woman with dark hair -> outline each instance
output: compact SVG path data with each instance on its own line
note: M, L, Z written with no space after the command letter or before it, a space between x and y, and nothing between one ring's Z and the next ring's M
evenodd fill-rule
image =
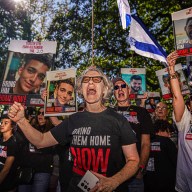
M25 183L21 183L18 188L18 192L39 192L39 191L43 192L47 192L48 189L51 176L53 164L53 149L52 147L40 149L38 149L31 143L27 140L25 140L25 145L23 148L22 154L22 158L20 163L22 168L23 167L32 167L34 170L34 175L30 183L26 184ZM44 116L44 110L45 109L41 108L37 111L36 119L35 117L35 123L33 124L34 128L42 133L44 133L50 130L53 126L51 123L49 119Z
M40 132L44 133L48 131L52 128L53 128L53 126L51 122L48 117L45 117L44 114L44 108L39 108L36 115L36 120L35 127L36 129L42 131Z
M17 144L15 139L13 135L13 130L15 123L6 115L2 115L1 119L0 132L1 133L0 138L0 191L3 192L11 192L15 191L16 185L15 175L16 173L16 159L18 151Z

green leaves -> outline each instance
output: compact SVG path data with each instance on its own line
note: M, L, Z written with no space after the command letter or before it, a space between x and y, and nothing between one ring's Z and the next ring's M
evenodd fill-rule
M58 44L55 65L55 67L62 67L67 68L72 66L77 67L80 71L88 66L92 64L92 1L88 0L70 0L60 1L48 0L44 1L34 0L29 0L27 10L18 5L16 10L14 5L8 7L8 3L0 3L1 8L0 17L0 27L1 31L0 38L1 45L0 54L0 60L3 62L5 58L6 48L10 39L45 40L55 40ZM155 71L165 67L158 61L138 55L134 52L129 50L129 45L128 41L129 29L123 30L121 24L119 13L116 0L94 0L94 41L93 45L94 57L94 63L111 76L116 76L119 72L121 67L146 67L147 71L147 86L148 90L153 91L159 90L159 87ZM144 0L129 0L132 13L136 13L143 21L149 30L168 54L174 50L174 41L171 17L171 13L191 6L190 1L178 1L174 0L170 1ZM5 2L11 2L8 0Z

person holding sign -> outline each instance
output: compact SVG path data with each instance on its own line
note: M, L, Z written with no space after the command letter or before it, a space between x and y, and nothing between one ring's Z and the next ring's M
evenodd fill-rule
M98 191L103 192L105 191L110 192L114 191L119 192L127 192L127 180L137 173L138 168L139 158L136 147L136 137L127 120L112 109L105 106L104 101L109 98L113 88L112 82L107 77L99 68L91 67L84 71L77 81L77 91L83 98L86 104L85 110L71 115L60 124L48 132L44 133L41 133L32 127L28 122L24 115L24 107L19 103L15 102L9 109L9 117L16 122L29 141L39 148L41 148L61 144L65 145L70 144L70 159L73 160L73 175L70 181L68 191L82 192L77 185L87 170L91 170L100 181L89 192L94 192Z
M118 77L113 79L114 89L114 95L117 102L117 105L115 106L115 110L120 114L125 117L126 117L128 123L129 122L130 123L132 128L136 135L138 141L137 142L137 149L140 156L139 169L137 173L128 181L127 190L130 192L143 192L144 190L143 175L145 172L145 167L147 163L150 151L150 136L153 132L153 128L152 121L150 115L146 109L142 107L136 106L130 104L129 96L130 88L122 78Z
M168 65L169 67L169 71L170 81L173 97L173 119L175 122L177 126L178 130L178 155L177 164L176 185L176 190L179 191L192 191L192 184L191 180L192 176L192 128L191 113L187 108L185 104L180 85L179 78L175 70L175 65L177 57L178 59L178 55L177 51L173 51L167 58Z

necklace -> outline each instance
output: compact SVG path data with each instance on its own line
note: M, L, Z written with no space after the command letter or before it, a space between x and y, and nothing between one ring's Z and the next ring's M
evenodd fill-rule
M117 112L124 115L127 114L129 114L129 110L131 106L130 104L129 107L128 105L126 110L122 110L119 108L125 108L127 106L120 106L122 107L117 106Z

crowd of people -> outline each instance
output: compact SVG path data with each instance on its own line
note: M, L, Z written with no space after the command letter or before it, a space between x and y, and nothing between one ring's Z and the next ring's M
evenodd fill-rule
M96 192L176 192L188 192L192 191L192 172L191 168L192 160L192 147L191 143L192 137L190 105L186 106L181 91L177 73L174 68L177 57L177 52L173 52L167 57L169 72L169 79L173 96L173 122L169 122L168 118L169 112L167 104L161 100L158 104L152 103L154 110L153 114L149 113L143 104L139 106L131 104L129 97L132 87L120 77L115 78L111 80L98 68L92 66L87 69L78 77L75 89L84 102L79 111L61 120L56 117L44 117L44 108L38 108L32 118L26 115L26 110L21 104L16 102L10 107L6 115L1 115L0 166L0 191L5 192L82 192L78 185L82 178L88 170L99 179L93 188L89 189L88 184L83 186L85 191ZM19 182L17 176L18 167L27 168L32 168L33 172L33 176L28 183ZM113 108L105 106L105 101L109 99L113 93L116 103ZM66 97L61 105L67 104L71 98L71 92L67 92ZM56 92L60 91L60 85L58 85ZM74 89L73 85L69 88ZM64 92L68 89L63 88ZM47 95L46 91L42 94Z

